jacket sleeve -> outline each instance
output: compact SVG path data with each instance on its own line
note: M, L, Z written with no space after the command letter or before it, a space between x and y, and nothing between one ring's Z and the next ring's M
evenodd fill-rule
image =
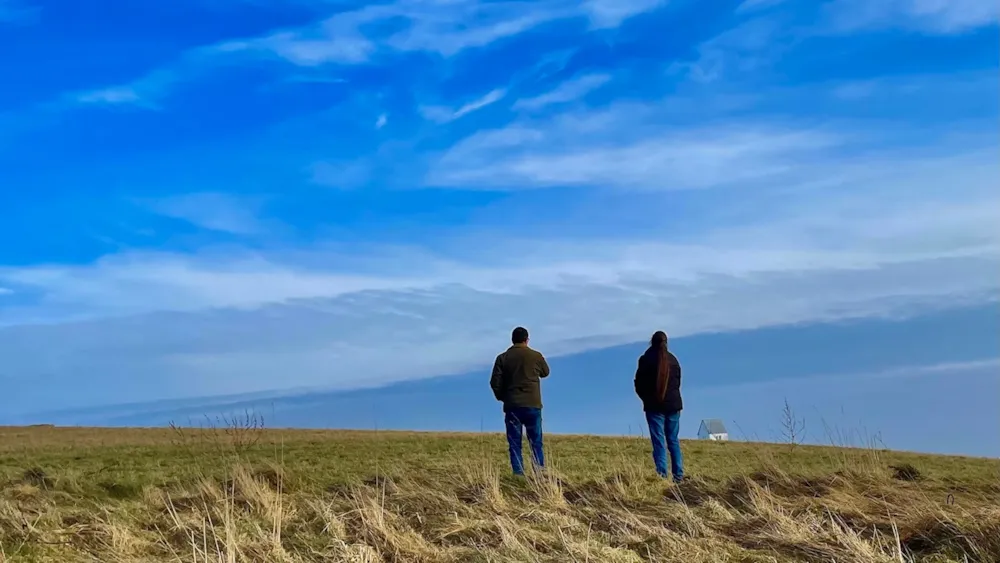
M497 356L493 369L490 383L494 396L498 401L502 401L503 399L502 395L504 386L503 383L503 373L501 356Z
M644 400L642 376L642 357L640 357L637 363L637 368L635 373L634 384L636 394L639 398Z
M682 374L682 370L679 361L675 361L676 371L676 385L678 390L680 390Z
M539 361L538 365L539 371L539 377L544 378L548 377L550 373L550 369L548 364L546 360L543 355L539 355Z

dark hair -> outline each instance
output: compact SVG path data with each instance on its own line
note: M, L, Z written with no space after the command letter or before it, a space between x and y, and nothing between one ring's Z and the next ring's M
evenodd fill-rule
M661 402L665 399L670 375L670 365L668 353L668 338L665 332L661 331L656 331L651 338L650 343L651 349L656 349L657 366L656 395Z
M529 335L527 329L521 327L517 327L512 331L512 335L511 339L513 344L522 344L527 342Z

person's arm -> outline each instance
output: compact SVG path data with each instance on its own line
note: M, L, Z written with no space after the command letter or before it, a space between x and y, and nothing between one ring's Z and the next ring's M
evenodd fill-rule
M539 370L539 377L544 378L548 377L550 373L550 369L544 356L540 354L538 366Z
M676 385L679 392L681 383L681 377L682 371L681 366L679 362L675 356L676 378Z
M637 363L637 368L635 373L634 384L636 394L640 399L644 399L642 376L642 357L640 357Z
M493 369L490 383L495 397L499 401L503 401L503 373L501 356L497 356Z

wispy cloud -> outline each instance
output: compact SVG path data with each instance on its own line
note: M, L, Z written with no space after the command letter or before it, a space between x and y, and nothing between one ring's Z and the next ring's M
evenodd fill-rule
M736 9L736 13L745 13L768 8L773 7L788 1L789 0L744 0Z
M667 113L656 106L619 104L603 112L560 115L555 119L517 122L505 128L478 132L449 149L432 168L427 181L430 185L469 188L473 186L488 189L522 189L561 186L598 186L616 188L666 190L696 188L785 179L828 150L844 142L839 134L829 131L753 123L669 130L662 125Z
M139 202L158 236L92 252L0 267L0 287L13 289L0 308L0 351L9 388L64 388L63 400L94 403L307 386L354 387L473 369L494 353L512 324L528 324L540 346L554 354L645 338L651 326L665 326L675 335L884 314L915 307L989 302L1000 297L996 183L995 76L963 84L953 72L910 83L912 66L837 56L853 33L900 25L927 34L976 29L987 12L911 2L849 9L848 3L745 2L732 27L698 44L711 23L664 41L651 34L663 20L631 26L630 18L664 5L656 0L547 1L401 0L349 9L333 4L309 7L314 23L233 40L231 24L198 46L176 54L175 62L125 83L75 85L57 104L164 108L138 130L117 115L81 112L78 130L107 125L108 138L150 136L133 151L103 145L91 153L73 133L57 146L91 183L85 187L98 203L108 192L104 167L130 168L116 186L162 174L148 187L165 197ZM220 120L201 102L241 97ZM57 184L25 168L16 173L33 183ZM206 97L167 96L182 83ZM245 195L278 185L269 203ZM350 88L289 83L349 80ZM4 159L44 153L45 146L33 145ZM216 73L204 84L192 79L226 65L240 66ZM634 32L623 49L603 43ZM351 194L318 189L317 185L358 189ZM949 47L911 32L906 39ZM476 192L526 190L514 197ZM522 47L529 56L518 61L507 54ZM524 94L525 84L550 84Z
M674 62L673 68L687 70L690 78L698 82L712 82L741 75L752 75L767 68L771 62L778 60L783 52L788 49L789 36L793 35L792 30L780 26L778 22L767 16L759 16L741 23L701 43L697 49L698 56L691 62Z
M544 2L461 0L442 2L431 0L400 0L340 12L308 26L274 32L258 37L230 40L194 48L182 54L174 64L153 71L129 84L119 85L73 94L72 98L80 103L114 105L126 104L153 109L158 107L156 100L176 84L179 75L204 72L208 68L240 62L245 54L279 59L300 67L317 67L327 64L357 65L370 62L377 53L431 52L449 57L471 48L484 47L498 40L518 35L546 22L571 18L588 18L596 29L616 27L628 18L653 9L663 4L661 0L592 0L582 3L559 0ZM328 76L315 79L298 74L299 81L331 80Z
M361 22L346 22L335 19L322 26L323 31L329 35L320 39L310 37L303 32L282 32L260 38L227 42L216 47L218 53L234 53L246 51L268 53L294 64L306 67L319 65L331 62L349 64L365 62L375 49L375 45L352 29L350 25Z
M154 390L160 398L308 386L353 387L464 370L481 365L514 324L527 324L541 345L555 353L577 352L596 336L606 345L642 339L650 326L668 326L675 335L888 313L917 304L995 299L1000 289L992 273L1000 264L1000 242L993 226L998 199L980 187L980 195L961 204L883 198L891 207L872 207L868 198L802 199L809 207L764 215L751 225L704 230L671 240L539 240L527 245L508 239L498 246L489 234L466 238L471 254L449 259L422 249L322 249L304 263L280 251L199 255L125 254L82 266L40 266L0 270L0 280L29 288L43 298L32 306L3 312L0 323L9 324L59 315L59 325L5 328L0 350L11 372L23 377L59 377L62 385L74 385L71 373L101 374L86 384L108 393L111 385L139 369L171 386ZM937 172L968 193L968 182L983 183L983 177L968 178L968 162L957 162ZM858 188L858 193L898 181L893 191L912 189L911 174L895 175ZM146 390L116 390L115 400L142 399ZM62 344L59 358L39 352L54 339ZM407 370L399 371L398 355L407 357ZM392 342L394 354L384 354L386 341ZM435 336L430 342L425 335L432 325ZM68 324L66 318L93 319Z
M1000 4L982 0L960 0L952 3L935 0L890 0L875 2L860 0L834 0L806 10L810 14L809 25L789 25L789 13L781 12L780 7L802 5L784 0L747 0L736 9L737 14L745 17L736 25L701 43L697 49L698 56L692 61L677 61L672 64L672 69L685 71L690 79L702 82L711 82L739 77L751 77L760 82L774 64L801 42L817 36L848 36L858 33L902 28L929 34L959 34L976 29L1000 24Z
M373 180L375 172L371 160L364 159L349 161L320 161L309 166L309 176L311 181L316 184L343 189L353 189L365 186Z
M39 12L38 8L20 0L0 0L0 24L19 25L26 25L34 22L38 19Z
M141 105L144 101L132 87L124 86L96 90L82 93L76 96L77 101L84 104L129 105Z
M598 28L611 28L619 26L622 22L638 14L648 12L667 4L667 0L587 0L582 3L583 8L589 16L594 26Z
M483 96L483 97L463 105L454 112L453 119L456 119L470 113L499 101L505 96L507 90L501 89L494 89Z
M791 191L779 182L761 204L749 186L733 186L715 202L740 220L642 236L520 237L473 228L453 234L456 242L448 253L426 246L334 245L312 248L204 248L197 254L124 252L84 265L40 265L0 269L0 285L25 288L34 300L0 310L0 352L11 374L72 390L63 406L316 386L348 388L463 371L481 365L516 323L530 326L540 346L554 354L643 339L650 326L667 326L676 335L891 313L909 307L965 302L982 303L1000 297L995 271L1000 265L1000 235L996 232L995 151L975 152L961 145L910 158L840 167L822 159L795 159L799 175L820 181ZM582 134L585 143L604 136L614 124L657 141L685 138L659 134L660 124L639 106L623 106L605 114L563 116L553 132L494 131L493 145L528 139L527 155L544 144L558 148L541 155L577 162L599 157L606 166L624 153L596 154L588 144L560 144ZM839 137L777 129L763 136L738 129L708 129L693 138L704 164L732 170L749 155L773 165L777 155L805 144L809 155L838 146ZM224 229L245 231L240 222L204 214L206 209L223 207L216 198L198 196L165 207L176 216ZM588 168L586 172L568 178L620 186L612 176ZM155 384L128 385L141 370ZM62 343L60 356L42 353L53 340ZM654 198L643 194L645 212L656 213ZM647 166L645 185L664 169ZM605 209L599 217L613 223L624 221ZM73 374L99 374L83 382ZM394 354L385 354L385 342L392 342ZM537 183L537 173L520 175ZM407 357L405 371L397 358Z
M148 110L161 110L160 99L166 95L179 78L176 69L155 69L129 83L69 94L64 103L89 105L118 106L126 106Z
M559 0L544 2L457 0L446 2L426 0L400 0L392 3L373 5L336 14L315 25L300 29L288 30L253 39L226 42L217 47L222 52L256 51L268 53L297 65L312 66L328 63L354 64L366 62L381 49L434 52L444 56L453 56L467 49L486 46L498 40L520 34L546 22L574 17L587 18L598 28L615 27L629 17L651 10L663 4L660 0L592 0L582 3ZM390 21L405 22L405 26L386 35L366 31L366 27L375 28L372 24Z
M994 71L976 72L956 72L945 75L937 74L915 74L903 76L882 77L832 84L829 93L834 97L849 102L868 99L892 100L897 105L905 101L909 98L966 100L973 103L989 99L1000 90L1000 79Z
M479 130L431 158L425 183L430 186L500 191L566 187L664 191L736 186L755 191L779 187L786 190L832 182L853 181L905 161L918 167L931 150L936 157L988 150L997 141L975 122L954 123L925 121L919 130L932 128L947 136L967 136L967 143L945 147L944 140L915 133L906 122L880 123L877 127L852 119L818 118L808 110L818 97L836 98L842 116L856 109L860 96L883 105L918 107L942 94L980 105L997 92L998 84L994 73L952 73L947 76L925 75L807 85L799 89L759 89L759 95L726 96L709 94L700 88L652 102L616 102L598 109L579 105L556 112L523 114L502 127ZM757 106L766 108L761 119L754 117ZM770 112L781 106L780 117Z
M948 34L961 33L971 29L1000 24L1000 4L990 0L887 0L876 2L870 2L863 0L836 0L825 7L835 30L845 32L884 28L912 28L931 33Z
M607 74L590 74L565 81L553 90L535 97L519 99L514 105L514 109L521 109L535 111L554 104L570 102L577 100L592 91L607 83L612 77Z
M102 333L106 353L94 354L88 339L73 364L77 370L106 358L142 357L171 378L194 385L192 393L273 388L276 370L294 375L280 384L361 384L348 374L363 373L367 383L400 377L397 363L380 351L387 338L410 359L406 378L474 367L510 324L528 323L548 347L569 352L588 336L601 336L604 343L625 342L644 336L642 327L668 323L675 334L882 313L907 304L995 297L1000 289L992 273L1000 264L1000 239L994 225L1000 202L994 192L992 151L956 158L888 163L859 177L833 178L833 189L792 192L763 208L754 208L740 226L704 226L679 234L631 238L536 238L530 244L473 230L458 237L463 245L448 256L422 247L319 248L313 251L204 251L198 256L126 253L83 266L37 266L0 269L0 283L29 288L39 302L0 313L0 325L50 319L91 318L87 324L21 331L12 326L0 342L13 343L52 332L69 348L86 334ZM3 352L24 374L40 373L27 345ZM429 318L441 332L432 347L421 334ZM335 356L344 376L330 381L328 367ZM934 196L940 184L951 186L948 199ZM99 320L125 314L132 320ZM165 318L156 311L179 312Z
M203 192L168 197L144 203L147 207L156 213L164 216L185 221L204 229L242 235L255 234L263 228L257 215L261 204L260 200L244 197L237 198L231 195L221 193Z
M480 109L495 103L503 99L506 94L506 89L494 89L481 97L465 104L456 109L452 109L439 106L426 106L421 108L421 113L428 119L439 122L446 122L454 120Z

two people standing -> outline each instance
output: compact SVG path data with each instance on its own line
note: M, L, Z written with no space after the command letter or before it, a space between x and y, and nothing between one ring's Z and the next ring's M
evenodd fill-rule
M522 327L516 327L512 333L512 346L496 357L491 378L491 385L495 398L503 404L510 461L514 474L523 476L522 435L526 431L534 464L538 469L545 466L542 425L541 380L549 376L550 369L543 355L530 347L528 331ZM649 347L639 359L634 382L635 392L642 401L652 442L654 467L661 477L671 476L676 482L684 479L683 464L678 435L680 414L683 407L680 391L681 369L678 360L668 349L667 334L658 330L652 337ZM668 452L670 458L669 473L667 459Z

